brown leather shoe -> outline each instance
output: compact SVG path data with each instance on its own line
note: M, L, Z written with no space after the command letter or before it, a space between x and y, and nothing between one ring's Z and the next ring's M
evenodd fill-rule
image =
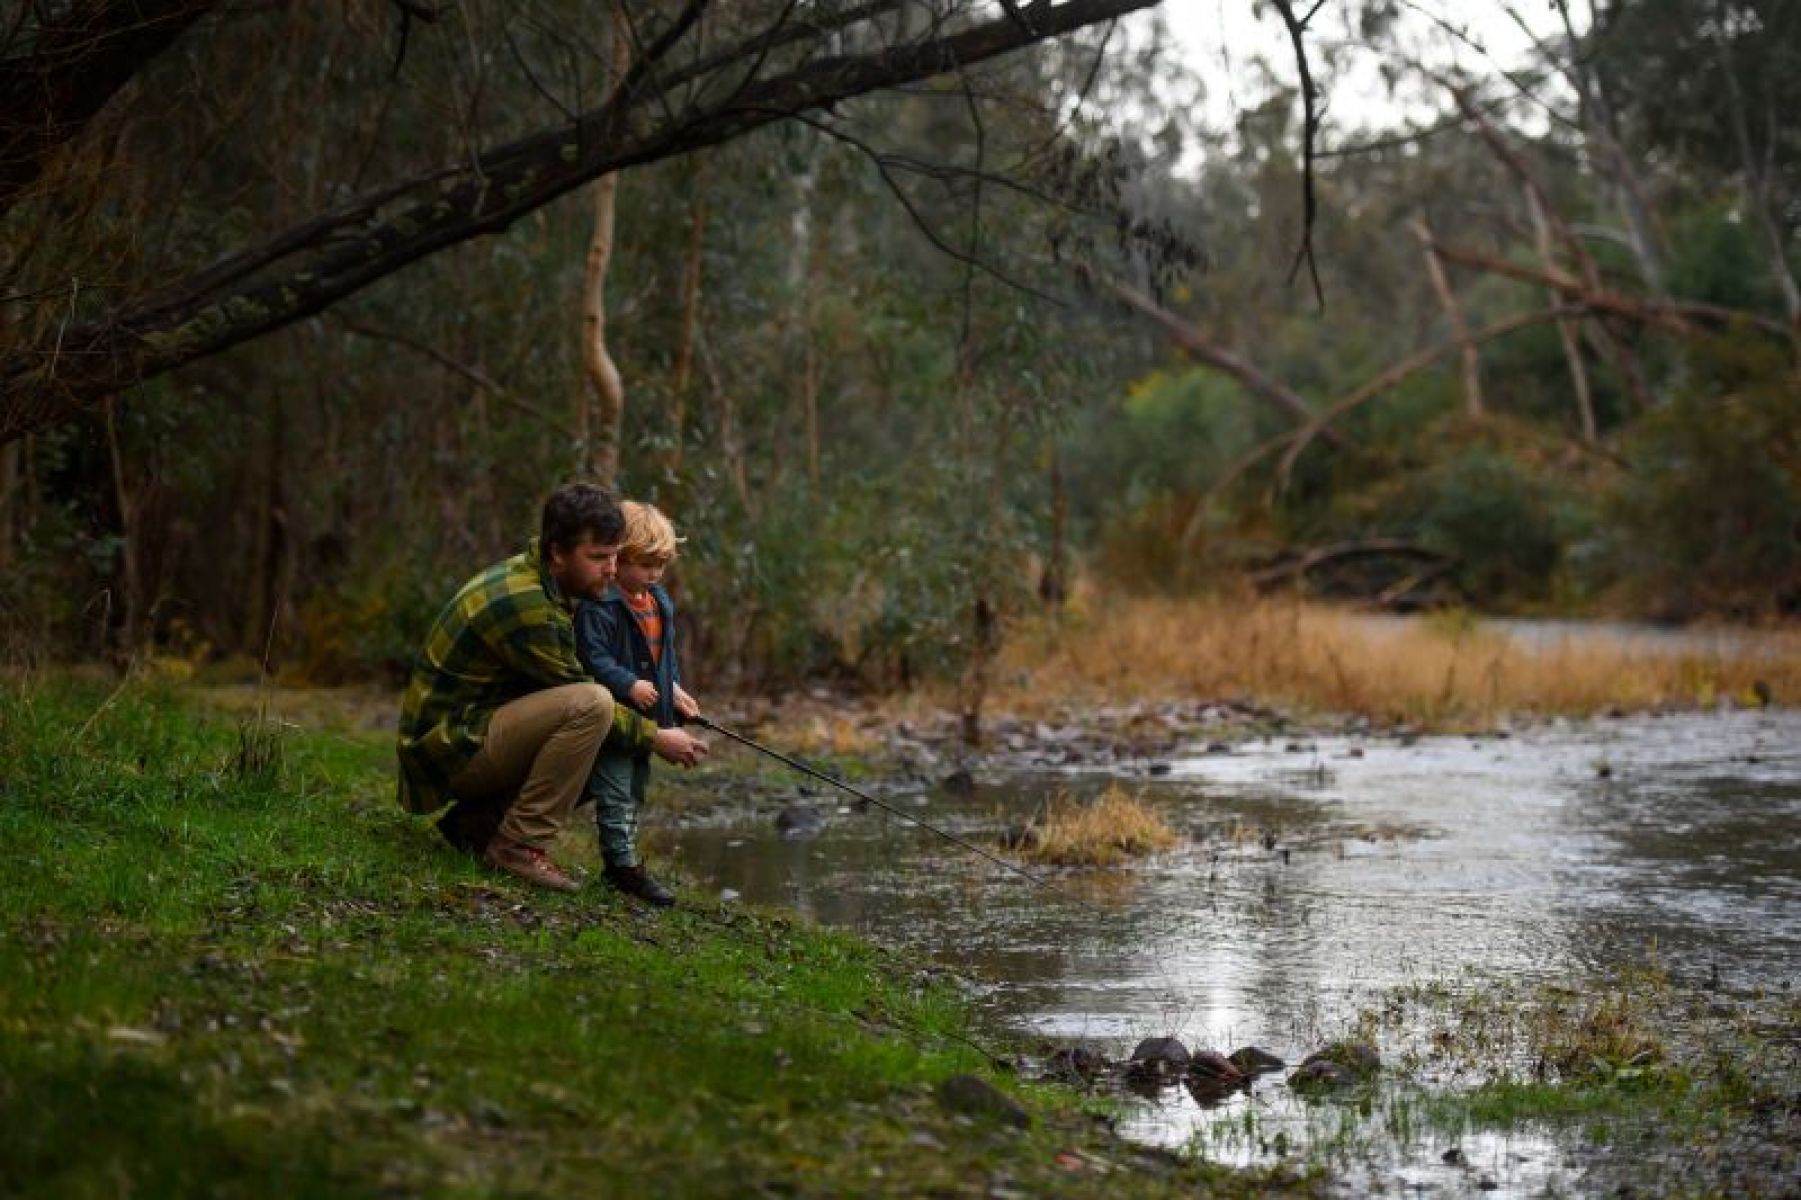
M565 892L579 891L579 884L565 873L540 849L517 842L497 832L482 855L482 861L490 867L507 872L538 886Z

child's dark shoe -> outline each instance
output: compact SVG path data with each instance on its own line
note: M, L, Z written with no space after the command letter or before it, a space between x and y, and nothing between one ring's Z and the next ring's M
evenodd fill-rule
M671 891L653 878L639 865L627 866L609 866L605 868L604 877L613 888L655 906L666 907L675 904L675 896Z

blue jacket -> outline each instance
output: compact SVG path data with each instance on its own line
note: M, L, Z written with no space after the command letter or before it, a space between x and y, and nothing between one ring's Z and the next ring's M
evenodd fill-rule
M620 702L632 708L628 697L631 686L642 678L656 686L659 698L652 711L645 713L663 727L675 727L679 723L674 706L674 688L681 678L676 648L674 604L660 584L649 589L662 617L661 660L654 660L638 621L632 616L623 593L611 584L600 601L583 600L576 611L575 625L577 652L586 670Z

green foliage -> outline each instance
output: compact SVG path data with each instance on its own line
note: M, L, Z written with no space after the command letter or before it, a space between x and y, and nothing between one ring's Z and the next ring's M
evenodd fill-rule
M1776 311L1781 301L1768 265L1768 252L1740 206L1718 200L1683 211L1673 225L1670 238L1671 250L1667 282L1673 294L1690 299L1751 311Z
M1581 348L1603 444L1587 456L1545 450L1581 433L1557 328L1531 325L1481 348L1492 454L1439 434L1464 403L1450 358L1408 377L1336 422L1349 448L1314 443L1277 491L1269 455L1216 495L1225 472L1292 422L1224 376L1182 362L1153 328L1080 294L1071 260L1096 261L1322 408L1451 331L1408 226L1421 218L1443 242L1537 263L1515 177L1478 138L1449 133L1316 162L1324 311L1288 275L1301 224L1297 94L1275 80L1242 98L1233 130L1203 134L1172 99L1200 88L1158 45L1095 62L1098 30L981 67L969 92L951 77L838 106L832 127L886 156L796 122L624 174L608 295L610 342L627 384L620 486L664 504L690 537L681 603L698 679L786 683L817 672L888 684L963 667L976 597L1016 612L1050 533L1047 443L1059 447L1074 551L1114 582L1175 592L1214 585L1278 551L1382 534L1416 537L1458 556L1480 604L1583 603L1604 594L1641 612L1761 611L1790 604L1792 554L1780 535L1794 475L1758 448L1762 415L1737 432L1708 428L1687 342L1610 318L1654 397L1679 394L1675 412L1643 404L1587 320ZM157 653L261 661L273 627L273 666L291 680L399 679L437 608L464 577L523 545L548 488L586 470L577 299L592 209L573 195L491 236L430 257L321 315L119 398L118 461L98 420L36 437L17 494L0 496L0 660L128 650L126 548L138 557L137 603ZM411 38L398 68L371 12L300 8L207 26L155 62L75 163L90 185L26 198L3 218L24 246L5 282L27 341L255 241L353 193L344 147L363 181L404 174L542 126L603 89L606 55L568 35L561 0L534 17L508 6L467 7ZM1793 109L1793 6L1735 2L1721 23L1697 19L1697 0L1607 6L1580 49L1614 95L1671 296L1780 314L1770 237L1794 250L1794 130L1759 116ZM1544 137L1506 132L1615 290L1631 295L1644 273L1621 237L1618 182L1572 120ZM1449 279L1471 327L1543 305L1540 287L1457 266ZM1703 587L1668 567L1724 538L1734 548ZM1640 478L1601 510L1599 462L1613 456ZM775 10L761 4L708 13L721 37ZM1735 114L1749 117L1752 172L1737 139ZM1371 30L1405 22L1377 5ZM279 128L279 145L237 133Z
M1209 371L1191 368L1174 374L1155 372L1136 382L1117 406L1097 407L1064 439L1069 488L1079 499L1074 514L1085 537L1095 539L1098 565L1109 581L1141 588L1188 589L1207 577L1209 568L1231 553L1232 533L1219 519L1220 505L1203 510L1199 497L1209 492L1241 457L1274 431L1277 422L1256 402L1248 400L1238 384Z
M1425 545L1458 558L1458 577L1469 594L1486 602L1543 598L1560 560L1562 541L1545 487L1511 460L1492 450L1476 447L1422 473L1402 497L1393 516Z
M1608 564L1625 587L1674 617L1721 610L1747 615L1793 611L1801 602L1801 398L1782 350L1751 334L1712 341L1688 386L1669 404L1646 416L1628 445L1634 466L1609 500Z

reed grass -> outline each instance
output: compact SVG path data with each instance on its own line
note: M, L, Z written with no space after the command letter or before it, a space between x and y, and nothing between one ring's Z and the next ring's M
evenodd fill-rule
M1375 617L1318 603L1281 599L1107 597L1104 606L1092 594L1080 596L1061 613L1017 625L1002 652L993 706L1027 715L1047 714L1068 703L1244 698L1307 710L1352 713L1431 728L1483 727L1512 714L1594 715L1608 711L1796 703L1801 696L1801 630L1723 631L1712 653L1630 645L1602 634L1523 645L1464 613L1405 620Z
M1179 839L1154 807L1115 784L1094 801L1079 802L1067 796L1054 797L1028 826L1016 850L1023 859L1042 864L1070 866L1109 865L1127 859L1141 857L1174 847Z

